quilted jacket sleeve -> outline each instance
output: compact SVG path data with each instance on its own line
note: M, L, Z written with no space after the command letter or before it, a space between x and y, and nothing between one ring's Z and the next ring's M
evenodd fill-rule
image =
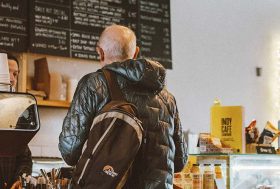
M72 166L76 165L81 155L82 149L85 142L88 137L88 135L92 121L96 113L96 108L98 101L98 96L96 90L98 87L98 80L92 75L88 74L82 78L79 82L72 101L71 106L65 118L63 123L62 130L59 137L59 149L63 158L67 164Z
M175 125L174 140L176 148L175 154L174 165L175 172L180 172L184 167L187 161L187 145L185 141L184 135L183 133L181 124L177 107L175 101L175 106L176 106L175 110L175 114L174 125Z

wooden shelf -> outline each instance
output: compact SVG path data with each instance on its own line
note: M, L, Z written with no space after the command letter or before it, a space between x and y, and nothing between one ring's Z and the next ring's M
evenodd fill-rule
M37 105L40 106L51 107L66 108L70 107L70 103L66 101L62 101L50 100L37 100Z

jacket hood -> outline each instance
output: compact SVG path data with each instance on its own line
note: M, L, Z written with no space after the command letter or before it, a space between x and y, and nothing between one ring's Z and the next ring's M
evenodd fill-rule
M115 72L131 82L135 88L146 91L148 90L148 91L156 93L160 91L164 88L165 84L165 79L166 71L164 67L159 63L155 61L145 59L141 59L135 60L130 59L123 62L115 62L111 64L104 66L103 69L107 69Z

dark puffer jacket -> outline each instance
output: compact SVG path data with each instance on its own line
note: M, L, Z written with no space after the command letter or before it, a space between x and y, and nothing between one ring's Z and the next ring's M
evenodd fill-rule
M184 139L175 99L164 87L165 79L165 69L159 64L155 62L142 59L140 60L128 60L124 62L113 63L102 68L111 70L117 73L117 80L127 101L134 103L138 109L139 117L143 123L143 127L147 132L146 136L147 140L142 146L135 160L125 188L138 189L172 189L172 183L173 173L181 170L187 161L186 145ZM76 90L71 106L64 120L62 131L59 138L59 149L66 163L70 165L76 165L80 157L83 146L88 136L89 130L94 117L98 112L110 99L104 75L100 72L97 72L88 74L81 79Z

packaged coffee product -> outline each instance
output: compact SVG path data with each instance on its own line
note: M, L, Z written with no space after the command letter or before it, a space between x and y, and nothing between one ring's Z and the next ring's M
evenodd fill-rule
M259 135L259 132L256 126L256 120L254 120L245 128L246 144L256 143L258 139Z
M270 144L280 135L280 131L277 129L268 121L259 138L258 143L259 144Z

